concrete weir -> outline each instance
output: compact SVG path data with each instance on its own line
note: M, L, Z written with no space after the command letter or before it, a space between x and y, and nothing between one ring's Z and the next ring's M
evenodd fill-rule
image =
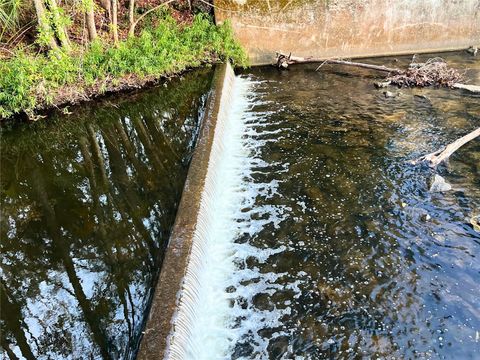
M201 322L196 313L196 309L207 303L202 295L201 286L205 287L201 278L203 262L210 260L205 254L212 250L208 246L211 217L217 209L210 210L212 199L219 194L216 191L218 179L212 162L221 155L223 146L217 140L231 109L235 77L232 67L228 64L218 66L215 72L212 89L207 102L207 106L196 148L192 159L171 237L167 249L146 327L137 358L142 360L149 359L192 359L188 352L193 345L189 343L194 322Z
M312 56L322 58L363 57L457 50L480 44L480 0L280 0L276 1L252 0L215 0L215 16L218 23L230 19L236 36L248 52L252 65L273 63L276 51L302 56Z

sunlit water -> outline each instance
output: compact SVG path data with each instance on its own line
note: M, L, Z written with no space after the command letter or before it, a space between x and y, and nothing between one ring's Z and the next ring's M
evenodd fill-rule
M250 69L235 80L232 110L216 145L222 149L208 173L215 174L209 206L202 210L209 216L201 225L210 244L195 274L201 286L189 333L177 350L184 359L443 359L480 359L480 235L469 222L480 213L480 143L477 139L457 152L439 172L454 189L445 193L428 192L432 171L407 163L480 126L480 97L463 92L443 89L389 89L396 97L388 98L372 86L376 75L366 71L325 66L317 73L314 65L293 67L282 73L273 68ZM2 139L2 285L2 347L28 359L127 358L135 352L165 241L171 226L196 132L199 104L209 84L208 75L202 83L189 80L174 84L192 97L174 97L171 88L116 104L102 104L102 121L87 111L74 124L54 121L51 127L34 132L29 129ZM469 69L465 77L480 84L480 60L461 53L446 56L452 66ZM405 66L409 59L379 59L372 62L394 66Z
M115 99L111 97L99 103L70 108L70 116L54 115L35 124L3 129L1 141L1 285L1 359L128 359L134 357L150 304L152 293L182 190L211 79L211 71L192 73L168 85Z
M432 151L480 126L480 96L444 89L389 89L396 97L388 98L373 86L374 74L359 70L325 67L318 73L315 65L291 67L289 71L280 72L272 68L257 68L240 75L251 84L247 97L252 106L244 115L246 127L239 141L251 149L249 156L252 160L241 186L249 190L238 207L235 242L237 246L232 258L236 268L224 290L230 295L232 309L225 314L232 341L227 354L212 353L211 358L330 359L382 358L387 359L479 359L480 355L480 235L469 221L480 213L480 141L474 141L457 152L439 172L454 189L445 193L429 193L430 170L408 164L410 160ZM468 67L467 77L480 84L480 60L462 54L447 55L450 64L461 69ZM409 59L378 59L378 63L405 67Z

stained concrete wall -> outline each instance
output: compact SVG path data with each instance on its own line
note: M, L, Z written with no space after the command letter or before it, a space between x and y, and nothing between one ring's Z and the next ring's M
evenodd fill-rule
M216 21L221 22L227 19L231 20L236 36L248 52L252 65L274 62L275 52L279 51L301 56L312 56L324 58L339 57L360 57L454 50L480 44L480 0L276 0L214 0Z

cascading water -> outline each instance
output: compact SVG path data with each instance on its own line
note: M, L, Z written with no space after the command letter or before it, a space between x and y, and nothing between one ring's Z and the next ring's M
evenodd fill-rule
M312 65L281 73L274 69L261 68L252 70L248 78L236 76L229 70L224 84L214 136L208 136L212 148L204 153L209 160L208 169L203 168L200 209L192 222L197 224L186 277L179 301L167 359L263 359L450 358L477 359L480 337L478 308L479 234L472 220L479 217L478 142L452 158L449 170L443 173L454 190L439 194L428 190L429 170L413 166L407 161L428 152L478 126L479 103L477 98L441 89L422 89L422 97L413 89L404 89L393 102L363 78L346 77L343 73L319 74Z
M266 288L268 282L282 274L260 274L242 265L251 257L262 263L271 255L284 249L258 249L241 240L243 236L252 236L266 224L271 223L277 227L285 211L282 207L268 206L252 209L256 196L271 197L278 185L275 180L268 183L254 183L249 180L258 173L266 170L267 164L256 157L256 149L278 135L276 131L262 131L262 117L257 113L254 118L248 110L253 106L252 97L248 95L254 83L247 78L236 77L229 66L224 81L223 91L205 183L202 195L190 257L180 296L167 351L167 359L218 359L229 358L234 346L256 333L254 329L261 321L274 325L281 314L252 311L243 302L249 303L259 288ZM258 335L255 340L258 345L262 340ZM251 283L252 278L260 280Z

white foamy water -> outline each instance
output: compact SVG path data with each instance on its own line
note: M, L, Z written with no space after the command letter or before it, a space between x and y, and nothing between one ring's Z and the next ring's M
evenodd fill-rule
M258 150L277 135L272 133L262 132L264 118L249 111L255 101L252 96L248 96L255 84L248 79L235 77L231 68L225 80L223 99L220 108L197 224L192 251L181 295L167 354L168 359L228 359L238 343L248 341L255 345L257 355L266 354L266 345L257 333L260 328L278 326L280 317L288 313L289 309L274 311L259 311L250 306L252 299L259 291L268 292L275 291L275 282L282 274L273 273L261 274L256 269L241 265L249 258L255 258L258 263L265 262L273 254L284 251L285 247L258 249L247 242L239 243L235 241L241 236L252 236L269 224L277 227L288 210L279 206L254 207L256 196L271 197L276 191L279 182L260 183L252 181L252 175L265 170L267 166L258 156Z

